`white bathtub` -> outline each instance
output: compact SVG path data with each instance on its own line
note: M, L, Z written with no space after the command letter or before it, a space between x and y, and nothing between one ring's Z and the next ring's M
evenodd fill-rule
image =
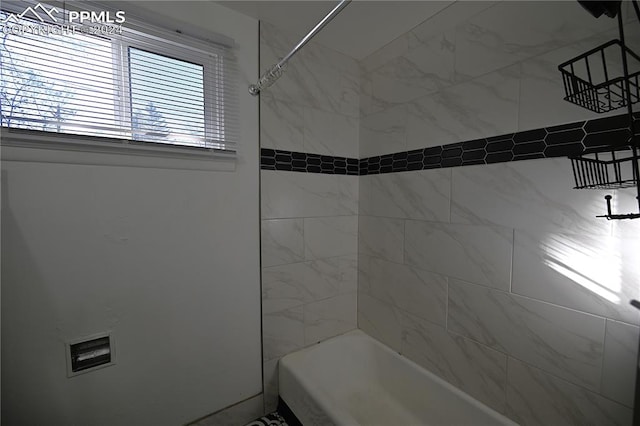
M321 425L351 426L358 425L400 426L427 425L516 425L512 421L491 409L362 332L356 330L281 358L279 366L279 388L280 396L298 418L304 426Z

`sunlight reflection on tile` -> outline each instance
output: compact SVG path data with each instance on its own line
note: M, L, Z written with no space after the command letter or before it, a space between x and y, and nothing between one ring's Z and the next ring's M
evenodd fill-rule
M591 236L576 234L554 233L535 233L516 231L515 236L513 267L512 292L578 310L630 323L638 324L640 317L637 311L628 302L640 294L639 279L640 269L631 257L640 249L640 240L602 235Z
M619 242L614 241L614 237L606 236L600 236L600 246L598 250L591 247L583 246L557 235L548 237L543 247L545 254L545 264L583 287L613 303L620 304L621 300L618 294L622 288L621 281L622 263L619 254Z

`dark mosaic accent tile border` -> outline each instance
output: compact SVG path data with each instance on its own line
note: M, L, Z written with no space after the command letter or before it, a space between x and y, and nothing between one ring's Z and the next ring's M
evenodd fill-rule
M261 149L261 169L349 175L362 175L392 173L407 171L506 162L542 158L564 157L580 154L590 149L625 145L630 137L627 114L577 122L491 137L420 149L358 159L267 149ZM640 113L635 113L636 121L640 120Z
M338 157L307 153L268 149L262 148L260 162L262 170L273 170L315 173L348 175L359 175L359 159L343 157Z
M626 145L630 135L627 116L621 115L572 123L450 144L423 149L366 158L360 160L360 175L391 173L407 171L506 162L542 158L564 157L580 154L589 149ZM640 114L636 113L636 120L640 119Z

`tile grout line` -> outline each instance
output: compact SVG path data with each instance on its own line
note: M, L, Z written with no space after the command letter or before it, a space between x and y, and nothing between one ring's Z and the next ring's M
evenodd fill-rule
M512 230L511 246L510 261L509 286L509 293L513 295L513 282L514 270L515 248L515 233L516 231L514 227Z
M605 321L604 334L602 340L602 357L600 369L600 378L598 390L598 394L603 394L604 388L604 371L605 367L606 349L606 341L608 325L609 321L605 317Z
M504 355L509 359L510 358L524 364L528 367L539 371L546 375L550 376L555 379L569 384L592 393L603 398L625 407L629 408L626 405L607 397L603 395L597 390L591 389L581 384L576 383L569 379L560 376L541 367L534 365L527 361L523 360L512 354L504 350L494 348L471 337L459 333L455 331L447 331L450 333L461 337L490 350L497 352Z
M446 294L445 315L445 331L449 333L449 327L450 299L450 286L449 277L445 277L446 281Z

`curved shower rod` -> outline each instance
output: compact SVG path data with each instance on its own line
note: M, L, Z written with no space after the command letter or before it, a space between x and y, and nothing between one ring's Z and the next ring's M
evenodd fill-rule
M310 30L308 34L302 38L300 42L284 57L276 64L274 65L261 76L256 84L251 84L249 87L249 93L254 96L258 95L262 89L271 86L283 73L285 69L285 66L289 59L309 41L345 7L353 0L341 0L314 28Z

